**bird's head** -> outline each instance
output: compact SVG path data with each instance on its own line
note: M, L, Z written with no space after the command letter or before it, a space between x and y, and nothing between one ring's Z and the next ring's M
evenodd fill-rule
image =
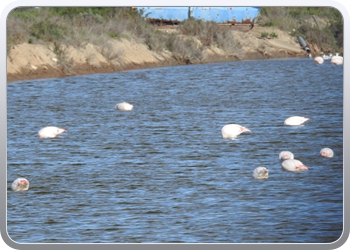
M245 127L240 127L241 133L246 132L250 132L252 131L247 128Z

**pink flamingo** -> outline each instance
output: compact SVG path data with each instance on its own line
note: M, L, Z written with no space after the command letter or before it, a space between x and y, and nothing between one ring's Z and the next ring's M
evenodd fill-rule
M279 155L279 159L281 160L294 159L294 154L289 151L282 151Z
M324 60L322 57L318 56L319 57L315 57L314 61L318 64L323 64Z
M301 162L301 161L293 159L289 159L282 162L282 168L287 171L305 171L309 169Z
M65 129L52 126L49 126L42 129L38 132L38 136L41 138L53 138L57 136L57 135L68 131Z
M258 167L254 169L253 173L253 177L256 179L267 179L268 177L268 169L264 167Z
M338 65L342 65L343 63L343 57L338 55L337 53L337 55L332 57L330 62L333 64Z
M244 132L251 132L248 128L241 126L237 124L228 124L224 126L221 131L223 139L234 139L239 135Z
M19 178L17 179L12 183L12 187L11 187L13 191L24 191L29 189L29 181L27 179L23 178Z
M130 104L125 102L120 103L116 104L115 109L123 111L131 111L133 109L133 105Z
M324 148L320 151L320 155L323 157L325 157L332 158L334 155L334 153L332 149L328 148Z
M298 116L293 116L288 118L284 121L284 125L295 126L301 125L307 121L311 119L309 118Z

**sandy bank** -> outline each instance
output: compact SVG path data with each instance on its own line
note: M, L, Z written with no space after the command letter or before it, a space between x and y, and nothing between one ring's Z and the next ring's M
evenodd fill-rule
M63 77L75 75L91 74L96 73L106 73L134 69L161 67L188 64L197 64L254 59L289 58L306 57L307 53L303 50L297 41L286 32L270 28L256 27L249 31L232 31L236 39L238 39L242 47L239 55L231 54L216 47L212 47L206 48L203 52L203 58L199 61L188 61L175 58L172 53L168 51L156 52L150 50L146 45L129 40L124 39L118 40L112 39L102 47L87 43L77 48L72 46L60 45L52 43L46 45L34 44L21 44L13 47L7 57L7 78L8 82L31 79ZM277 38L269 39L261 37L262 32L274 33L277 34ZM162 30L165 32L174 32L172 31Z

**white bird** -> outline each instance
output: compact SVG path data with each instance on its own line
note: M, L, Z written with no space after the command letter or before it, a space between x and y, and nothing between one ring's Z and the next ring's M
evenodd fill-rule
M120 103L116 104L115 109L123 111L131 111L133 109L133 105L130 104L125 102Z
M343 57L338 55L338 54L334 56L333 55L330 62L333 64L338 65L342 65L343 63Z
M294 159L294 154L289 151L282 151L279 155L279 159L282 160Z
M284 125L295 126L301 125L305 122L311 119L309 118L298 116L293 116L288 118L284 121Z
M237 137L239 135L244 132L251 132L248 128L241 126L237 124L228 124L224 126L223 127L221 131L223 139L233 139Z
M318 64L323 64L324 60L322 57L318 56L319 57L315 57L314 61Z
M332 149L328 148L324 148L320 151L320 155L323 157L325 157L332 158L334 155L334 153Z
M301 161L293 159L289 159L282 162L282 168L287 171L305 171L309 169L301 162Z
M254 169L253 173L253 177L256 179L267 179L268 177L268 169L264 167L258 167Z
M38 132L38 136L41 138L53 138L57 136L57 135L68 131L65 129L52 126L49 126L42 129Z
M12 187L11 187L13 191L24 191L29 189L29 181L27 179L23 178L18 178L12 183Z

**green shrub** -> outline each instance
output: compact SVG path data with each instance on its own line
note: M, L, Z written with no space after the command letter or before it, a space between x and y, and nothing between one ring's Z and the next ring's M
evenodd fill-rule
M261 32L261 38L267 38L269 34L267 33L269 32Z
M60 16L63 17L67 17L71 18L76 16L79 15L89 15L93 17L99 16L105 18L111 18L114 16L115 12L115 7L48 7L49 11L54 15Z
M59 40L64 38L66 34L66 28L58 25L59 24L51 23L47 18L46 20L40 21L34 24L30 27L30 35L36 38L37 39L39 39L47 41L52 41Z
M277 38L279 36L274 32L272 32L268 35L273 38Z
M38 17L38 12L35 8L31 7L30 8L26 7L19 7L21 8L16 8L11 11L9 15L10 15L14 18L20 19L27 22L31 20L33 20Z

